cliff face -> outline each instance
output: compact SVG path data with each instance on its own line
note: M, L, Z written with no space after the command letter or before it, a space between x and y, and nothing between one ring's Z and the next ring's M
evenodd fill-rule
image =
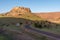
M20 13L27 13L31 12L30 8L20 7L14 7L11 11L11 12L15 13L13 12Z
M11 11L5 14L5 15L10 16L19 16L19 15L31 13L31 12L30 8L20 7L14 7Z

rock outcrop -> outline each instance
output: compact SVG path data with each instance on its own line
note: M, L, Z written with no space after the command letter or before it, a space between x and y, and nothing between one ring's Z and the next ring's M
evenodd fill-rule
M28 13L26 14L30 13L31 13L31 12L30 8L20 7L14 7L11 11L5 14L5 15L10 16L18 16L24 14L25 14Z

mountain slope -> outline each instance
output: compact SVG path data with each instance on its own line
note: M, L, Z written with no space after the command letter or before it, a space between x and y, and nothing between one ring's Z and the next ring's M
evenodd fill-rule
M21 18L33 20L42 20L42 19L35 15L31 13L31 12L30 8L20 7L14 7L11 11L4 14L2 15L5 17L12 17Z
M36 13L34 14L40 17L47 20L58 23L60 22L60 12L50 12L46 13Z

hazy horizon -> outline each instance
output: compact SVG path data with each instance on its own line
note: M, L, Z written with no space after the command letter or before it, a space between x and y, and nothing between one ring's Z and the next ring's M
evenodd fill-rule
M60 0L26 0L28 1L22 0L7 0L3 1L5 0L0 0L0 13L2 13L10 11L13 7L20 6L26 7L30 8L32 12L60 12L60 6L59 3L60 5Z

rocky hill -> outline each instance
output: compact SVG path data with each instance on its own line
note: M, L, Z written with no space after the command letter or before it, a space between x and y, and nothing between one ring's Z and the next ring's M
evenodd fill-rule
M30 8L20 7L14 7L11 11L5 14L5 15L10 16L17 16L28 13L32 13L31 12Z
M41 20L39 17L33 14L32 13L30 9L31 8L21 7L16 7L12 8L12 10L6 13L1 15L2 16L6 17L4 16L10 17L14 17L27 19L34 20Z

